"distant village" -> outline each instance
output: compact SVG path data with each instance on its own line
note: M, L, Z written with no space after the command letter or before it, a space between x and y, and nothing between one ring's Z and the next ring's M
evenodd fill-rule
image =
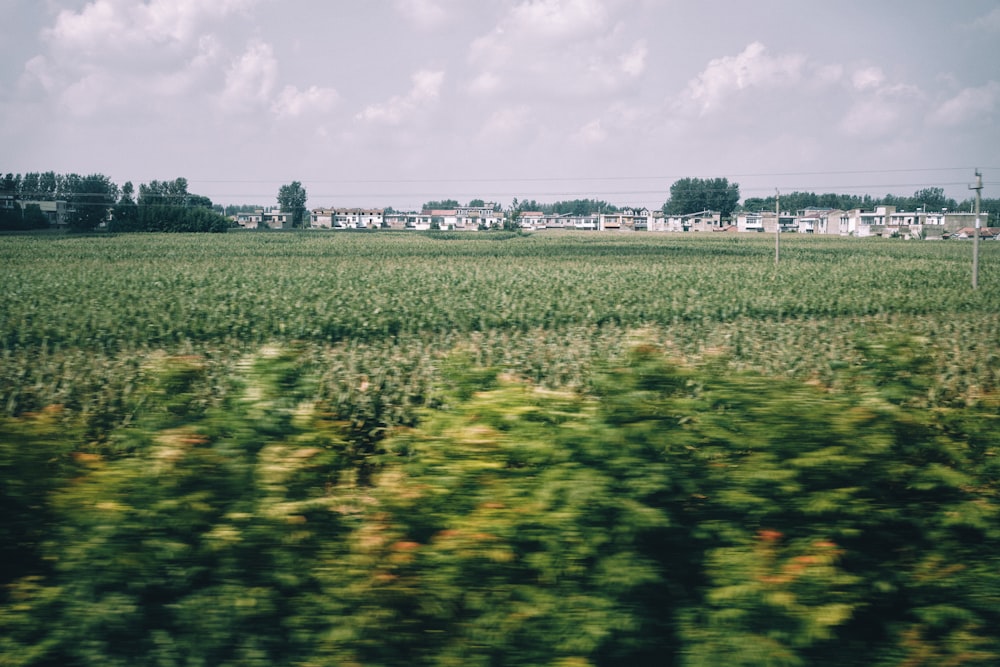
M772 233L776 232L857 237L895 237L921 239L968 238L975 234L976 213L960 211L904 211L890 205L867 210L857 208L849 210L809 208L794 212L739 212L726 221L720 212L708 210L684 215L673 215L645 208L626 208L613 212L582 215L546 213L535 211L503 211L492 202L449 209L428 209L417 212L397 212L390 209L368 208L314 208L308 212L308 228L332 230L483 231L514 228L529 231L552 230L579 230L617 232L718 233ZM275 208L259 208L230 216L233 224L245 229L287 229L292 227L292 213ZM15 201L13 197L0 197L0 209L36 205L52 227L63 227L70 208L65 201ZM982 213L980 235L984 239L1000 238L1000 227L986 226L987 214Z
M584 215L548 214L536 211L503 212L493 203L484 205L405 212L373 208L316 208L309 211L308 227L315 229L344 230L365 230L382 229L419 231L434 230L471 232L513 227L528 231L551 230L579 230L625 232L666 232L771 233L775 232L858 237L895 237L929 239L937 238L968 237L974 234L976 215L971 212L947 211L902 211L893 206L878 206L871 210L854 209L848 210L809 208L795 212L740 212L731 220L724 221L720 212L707 210L685 215L670 215L645 208L625 208L616 212ZM291 227L292 214L276 209L258 209L234 216L235 223L246 229L282 229ZM1000 238L1000 228L984 227L979 230L982 238Z

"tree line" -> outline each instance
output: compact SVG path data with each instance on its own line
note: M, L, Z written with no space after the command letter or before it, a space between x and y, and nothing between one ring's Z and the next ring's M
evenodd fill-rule
M49 220L35 202L63 200L67 203L66 226L73 231L92 231L105 224L109 231L127 232L142 231L223 231L231 225L224 214L246 211L256 206L216 207L209 198L189 192L186 178L140 184L137 192L131 181L119 186L102 174L59 174L50 172L8 173L0 180L0 196L23 205L0 207L0 230L37 229L49 226ZM686 215L708 210L721 212L724 220L741 211L774 211L777 196L747 198L741 202L739 183L720 178L681 178L670 186L669 197L660 209L667 215ZM936 212L972 209L972 199L960 202L945 196L943 188L929 187L914 192L913 196L887 195L880 198L864 195L804 192L797 191L780 195L780 208L785 211L800 211L808 208L849 209L870 209L880 205L894 206L899 210ZM551 203L514 198L508 210L513 220L526 211L539 211L545 214L580 215L618 212L621 207L596 199L576 199ZM307 191L298 180L279 188L276 200L281 210L291 214L291 227L297 228L305 225L307 217ZM454 199L425 201L423 210L460 208L460 203ZM982 199L981 211L994 218L1000 216L1000 199ZM471 207L485 207L484 199L473 199L467 204Z
M782 211L799 211L810 208L849 210L854 209L872 209L878 206L895 206L897 210L939 212L945 209L949 211L972 210L973 200L969 198L960 203L953 198L946 197L943 187L929 187L915 191L912 196L887 194L879 198L868 195L804 192L796 192L765 197L749 197L740 202L739 184L724 178L685 178L674 182L670 188L670 197L661 208L665 214L686 215L708 210L721 212L723 218L729 218L733 213L741 211L774 211L778 203ZM994 218L1000 214L1000 199L982 199L981 210Z
M69 230L79 232L94 231L103 225L111 232L159 231L164 232L222 232L230 226L230 222L216 210L209 198L189 192L187 178L141 183L137 192L131 180L120 186L103 174L60 174L50 172L18 174L8 173L0 180L0 196L15 205L0 208L0 230L38 229L49 226L49 221L36 202L66 201L65 222Z

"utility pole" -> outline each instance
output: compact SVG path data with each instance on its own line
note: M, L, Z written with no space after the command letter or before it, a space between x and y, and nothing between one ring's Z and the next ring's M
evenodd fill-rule
M980 216L982 181L982 175L977 167L974 174L977 178L977 182L976 186L969 186L969 189L973 189L976 191L975 208L975 224L973 246L972 277L972 287L975 291L978 287L978 263L980 232L981 223Z
M780 255L780 192L776 187L775 220L775 265L778 266Z

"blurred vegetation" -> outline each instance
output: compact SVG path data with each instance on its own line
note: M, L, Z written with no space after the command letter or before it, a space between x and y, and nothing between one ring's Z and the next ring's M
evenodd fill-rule
M304 349L269 346L239 360L214 402L199 401L197 389L211 369L203 356L163 356L146 365L131 424L114 427L99 453L57 408L0 422L4 562L0 618L1 665L672 665L987 665L1000 661L1000 397L994 391L965 406L926 407L926 360L909 340L889 339L870 345L863 360L837 370L839 388L737 370L721 355L686 365L655 345L633 345L622 359L604 365L587 391L551 390L456 354L445 361L447 379L414 427L396 428L372 446L333 414L330 398L318 398Z
M410 235L381 232L375 235L264 234L107 236L102 238L0 237L0 489L0 665L589 665L943 665L997 664L1000 601L998 491L1000 292L995 291L998 244L982 246L981 290L968 290L968 246L869 239L787 238L778 270L769 238L723 235Z

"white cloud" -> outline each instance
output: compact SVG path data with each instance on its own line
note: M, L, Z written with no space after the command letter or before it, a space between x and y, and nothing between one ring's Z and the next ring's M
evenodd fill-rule
M608 25L607 12L604 4L598 0L529 0L514 7L510 15L511 29L547 39L573 39L605 29Z
M934 125L955 126L969 122L979 117L991 115L1000 105L1000 84L995 81L991 81L982 86L966 88L934 109L929 116L929 121Z
M396 10L417 27L421 29L429 29L436 28L446 23L449 17L449 12L442 4L441 0L396 0L395 4Z
M852 78L854 96L846 98L851 102L848 111L842 119L839 126L841 131L846 135L868 139L874 139L893 134L902 136L919 123L920 108L926 104L924 93L915 86L903 83L887 83L883 74L878 68L869 68L855 73Z
M218 39L213 35L205 35L198 39L197 53L183 65L173 71L169 69L156 73L152 76L141 77L149 86L150 91L155 95L161 97L177 97L186 94L207 80L213 78L214 73L223 56L223 48ZM142 86L142 82L135 82L135 85Z
M53 13L52 24L39 32L45 52L27 60L21 80L21 92L27 92L36 84L57 103L50 107L57 113L67 111L78 117L114 110L135 112L170 113L176 110L174 103L191 94L207 100L222 87L227 56L231 53L213 30L228 27L234 15L250 8L258 0L220 0L209 3L192 0L93 0L82 5L78 10L64 9ZM228 84L237 85L231 74Z
M877 67L869 67L856 71L852 76L852 83L855 89L862 91L877 88L881 86L885 78L881 69Z
M520 133L528 126L531 120L531 111L525 104L500 109L492 113L485 123L481 132L481 136L492 138L507 138Z
M640 41L635 44L631 50L618 57L622 72L631 77L636 77L642 74L645 68L645 63L648 50L644 41Z
M978 17L971 23L972 27L976 29L994 33L1000 33L1000 6L997 6L985 15Z
M497 91L501 85L501 79L494 73L489 71L478 74L469 85L469 89L473 94L482 95L488 95Z
M223 100L233 109L246 109L251 105L265 102L269 99L277 78L277 64L271 45L264 43L250 45L240 57L233 61L226 73Z
M897 125L899 118L899 109L876 98L858 100L841 121L840 128L844 134L857 137L874 138L885 134L893 129Z
M54 26L42 33L50 42L62 49L90 54L125 50L135 45L161 45L172 42L186 43L196 38L206 22L224 18L235 12L242 11L255 4L256 0L214 0L208 3L197 0L151 0L145 3L133 0L93 0L79 11L61 10L57 16Z
M308 113L325 113L331 111L336 105L338 98L336 90L329 88L322 88L314 85L305 90L301 91L295 86L287 85L272 104L271 108L274 113L280 117L298 117Z
M70 85L61 92L60 101L69 112L76 116L91 116L103 108L113 108L128 102L123 97L123 91L116 89L115 82L106 72L96 71L83 76Z
M801 79L806 59L798 54L774 56L769 55L764 45L754 41L736 56L727 56L710 61L704 70L689 83L680 100L681 108L697 110L702 115L718 109L727 99L737 92L753 88L770 88L795 84Z
M439 97L444 78L444 71L419 70L411 77L412 85L407 94L400 96L394 96L387 102L380 104L370 105L356 115L357 120L395 125L400 123L414 112L434 102Z
M50 92L56 88L57 84L56 76L54 75L50 61L44 55L38 55L27 61L24 68L25 72L24 74L23 83L29 84L36 81L45 91Z
M474 72L468 90L475 95L529 94L539 101L570 95L574 97L597 97L616 92L632 84L644 72L647 52L645 42L636 38L635 32L624 29L621 3L593 0L525 0L512 6L499 20L492 30L472 41L469 50L469 60Z
M572 138L577 142L588 145L598 144L604 142L607 138L607 131L604 129L600 120L592 120L581 127L575 132Z
M175 113L182 104L190 108L193 100L212 101L224 113L270 112L281 118L297 117L311 111L326 112L334 107L338 93L332 88L313 85L300 89L289 84L279 91L279 65L272 45L258 38L239 50L238 41L247 38L232 28L234 16L246 14L260 0L92 0L76 11L65 9L55 14L53 24L41 32L48 51L27 61L21 85L36 83L59 102L59 107L78 117L114 110L161 114Z

